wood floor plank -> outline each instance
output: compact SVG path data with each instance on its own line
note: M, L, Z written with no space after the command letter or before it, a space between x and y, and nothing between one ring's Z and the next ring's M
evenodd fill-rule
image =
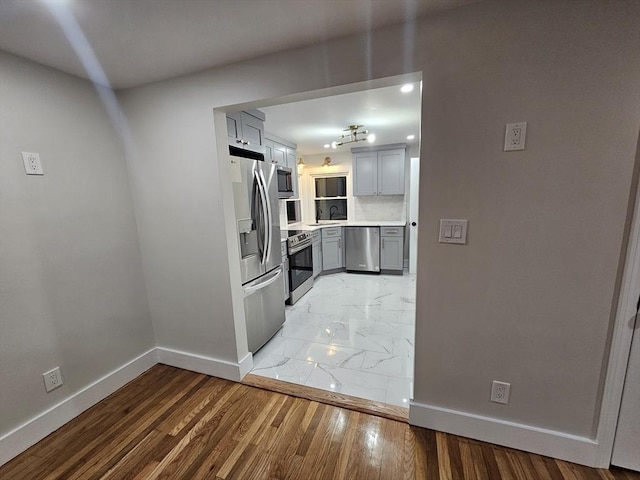
M415 463L416 465L415 457L420 454L417 450L415 440L414 427L410 427L406 429L405 428L403 448L403 474L402 476L403 480L409 480L417 478L415 471ZM440 478L439 473L438 476L433 478Z
M440 480L452 480L452 474L451 470L449 450L447 438L448 438L447 434L440 432L436 433L437 446L438 458L439 472Z
M356 427L360 414L359 412L348 412L347 417L348 421L346 421L343 445L340 449L336 462L335 479L343 479L350 478L347 473L348 462L354 445L356 440Z
M161 365L157 365L0 468L0 478L10 480L118 480L122 479L141 480L169 479L174 480L268 480L272 479L307 480L320 479L376 480L417 479L442 480L640 480L639 474L619 469L594 469L456 436L410 426L403 422L271 391Z
M381 465L380 476L381 479L401 479L403 470L402 466L403 458L403 452L404 442L397 439L403 439L404 425L400 422L390 422L384 422L381 440L383 443L383 449L381 459L384 459ZM427 467L429 463L427 459Z
M453 435L447 435L447 442L451 474L452 480L464 480L464 477L458 437Z

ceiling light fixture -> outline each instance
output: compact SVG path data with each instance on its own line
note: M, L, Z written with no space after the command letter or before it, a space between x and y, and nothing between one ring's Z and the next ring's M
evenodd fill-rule
M366 130L358 131L359 128L363 127L363 125L349 125L347 129L342 130L349 133L340 135L340 141L335 141L331 143L331 147L335 149L339 146L350 143L353 143L366 140L371 143L375 140L375 134L371 134Z
M407 140L411 140L415 139L415 135L411 134L412 135L408 135L407 138L406 136Z
M412 91L413 91L414 87L413 84L406 84L402 86L400 90L404 93L408 93Z
M324 144L324 148L331 148L331 144Z
M327 156L326 158L325 156L324 162L322 166L325 167L329 166L331 162L331 158Z
M297 168L299 172L303 170L306 165L304 162L302 157L299 157L298 160L297 164Z

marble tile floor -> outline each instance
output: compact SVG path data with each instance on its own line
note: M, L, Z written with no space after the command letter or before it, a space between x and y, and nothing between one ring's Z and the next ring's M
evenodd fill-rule
M414 336L415 316L415 276L406 273L402 276L338 273L317 277L313 288L294 305L286 307L286 321L282 328L254 357L253 374L405 407L413 393Z

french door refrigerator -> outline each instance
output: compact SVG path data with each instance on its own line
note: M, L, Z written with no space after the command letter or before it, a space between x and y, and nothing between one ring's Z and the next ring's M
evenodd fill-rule
M284 279L281 253L277 178L276 165L264 162L264 154L229 146L236 222L240 251L240 263L249 351L255 353L279 330L285 320L284 293Z

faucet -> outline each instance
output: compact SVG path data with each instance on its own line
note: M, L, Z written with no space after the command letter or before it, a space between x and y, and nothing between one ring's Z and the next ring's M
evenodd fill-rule
M335 205L334 205L330 207L330 220L334 219L333 218L333 215L337 212L339 208ZM335 208L335 213L334 211Z
M322 210L319 208L317 208L316 211L316 223L319 223L320 217L322 214Z

